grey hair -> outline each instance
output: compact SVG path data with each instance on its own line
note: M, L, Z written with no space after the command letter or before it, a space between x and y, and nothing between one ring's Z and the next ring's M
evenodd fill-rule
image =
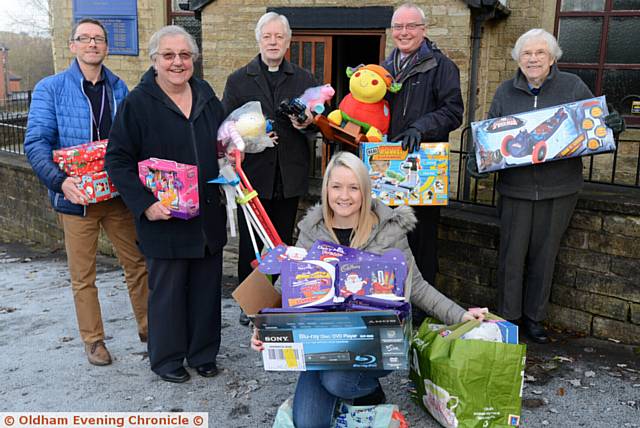
M288 19L283 15L273 12L268 12L261 16L261 17L258 21L255 28L255 35L257 42L260 42L262 34L262 28L268 23L272 21L279 20L283 25L285 29L286 35L288 40L290 40L292 36L292 31L289 24Z
M526 43L534 39L539 39L544 41L547 45L550 54L555 61L559 60L563 53L555 37L544 29L536 28L528 31L521 35L516 42L511 52L512 57L516 62L519 61L520 55L523 48Z
M426 17L425 13L422 8L415 4L411 2L406 2L408 3L404 3L397 8L396 9L393 14L391 22L393 24L395 17L397 13L400 9L412 9L418 12L420 16L422 21L421 23L423 24L427 24Z
M149 55L152 60L157 55L160 43L163 38L169 36L183 36L189 45L193 57L193 61L196 61L199 56L199 50L196 42L192 35L187 32L183 27L176 25L169 25L161 28L152 35L149 41Z

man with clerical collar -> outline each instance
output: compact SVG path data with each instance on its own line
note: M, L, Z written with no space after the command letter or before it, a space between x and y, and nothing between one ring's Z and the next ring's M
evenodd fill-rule
M227 115L249 101L259 101L265 117L274 121L273 126L276 145L256 154L246 154L243 164L244 171L257 192L266 211L281 238L286 244L291 245L299 198L307 193L309 169L309 138L315 135L313 127L309 127L313 118L309 113L305 122L280 117L275 113L281 101L298 97L308 88L317 85L311 73L289 62L284 58L291 41L291 30L286 17L270 11L258 20L255 31L260 53L247 64L230 75L227 80L222 101ZM240 283L253 271L250 264L255 256L246 222L240 217L238 278ZM250 321L242 313L240 322L246 325ZM242 217L240 209L237 214Z

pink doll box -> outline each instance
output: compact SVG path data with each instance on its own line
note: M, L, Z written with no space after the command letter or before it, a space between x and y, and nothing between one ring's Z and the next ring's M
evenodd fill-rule
M199 215L198 171L196 166L158 158L150 158L138 163L139 177L144 186L150 190L158 200L170 210L172 217L183 219L189 219Z

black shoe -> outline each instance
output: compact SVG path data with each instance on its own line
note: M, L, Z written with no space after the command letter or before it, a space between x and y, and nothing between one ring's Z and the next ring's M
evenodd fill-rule
M519 324L522 331L526 337L537 343L542 344L548 343L550 340L545 329L541 323L530 319L523 316Z
M353 406L374 406L386 403L386 396L380 384L377 389L371 393L367 395L353 399Z
M244 311L241 311L239 318L239 323L246 326L249 325L250 321L250 320L246 314L245 315Z
M196 367L196 370L199 375L205 377L213 377L217 375L218 374L218 370L216 364L217 363L207 363L200 366Z
M183 383L190 379L190 375L184 367L180 367L175 370L159 376L164 381L175 383Z

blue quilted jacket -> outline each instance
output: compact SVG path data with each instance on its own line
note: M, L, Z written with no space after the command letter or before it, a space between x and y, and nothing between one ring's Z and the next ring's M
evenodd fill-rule
M63 197L61 186L67 175L52 161L52 150L90 142L92 138L92 115L91 104L83 89L83 75L75 59L68 69L55 75L44 78L35 86L32 96L24 145L24 149L30 163L36 174L48 189L51 203L56 211L68 214L85 215L84 206L73 204ZM112 120L115 116L117 107L129 93L125 83L107 68L103 66L107 84L107 91Z

